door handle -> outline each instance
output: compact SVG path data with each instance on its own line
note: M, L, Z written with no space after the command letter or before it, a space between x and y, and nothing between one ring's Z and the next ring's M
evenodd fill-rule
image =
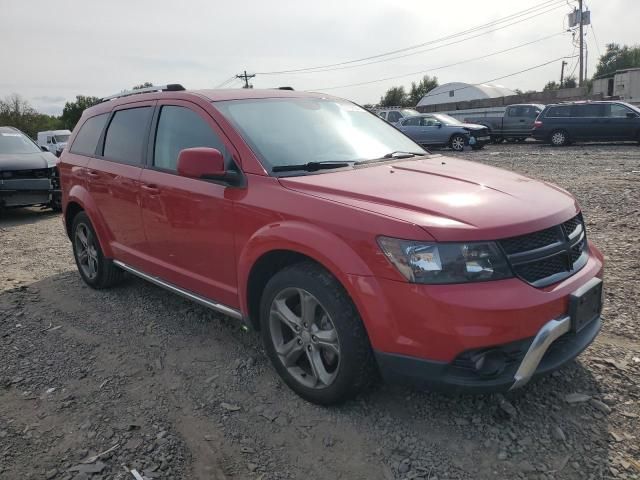
M151 184L145 184L141 185L141 188L150 194L152 194L156 195L160 193L160 189L155 185Z
M521 123L523 123L527 120L524 119L519 120Z
M86 170L86 174L88 177L95 178L99 178L100 176L99 172L98 172L94 170Z

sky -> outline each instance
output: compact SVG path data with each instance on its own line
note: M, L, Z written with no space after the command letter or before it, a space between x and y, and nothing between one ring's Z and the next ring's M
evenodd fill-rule
M540 90L548 80L559 80L561 57L577 54L567 29L566 15L578 3L574 0L449 0L247 0L240 2L213 0L57 0L0 0L0 98L18 92L42 113L60 115L65 102L73 100L76 95L106 96L148 81L156 85L179 83L190 89L240 86L241 81L232 77L244 71L258 74L251 81L255 89L290 85L297 90L323 91L361 103L376 103L388 88L398 85L408 87L425 73L437 76L440 84L456 81L479 84L549 62L546 66L493 82L513 89ZM607 43L640 44L637 22L640 17L640 0L590 0L585 3L591 11L592 27L586 28L590 75ZM351 68L364 62L347 63L323 72L313 71L268 75L273 72L339 64L398 50L403 58L376 57L366 62L378 62ZM537 8L525 15L443 41L447 37L530 9ZM567 71L571 74L578 59L570 57ZM401 76L363 85L350 85ZM402 49L428 43L419 49Z

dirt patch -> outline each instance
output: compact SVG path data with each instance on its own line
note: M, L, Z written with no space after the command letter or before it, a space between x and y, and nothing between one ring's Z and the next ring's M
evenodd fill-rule
M302 401L283 385L268 362L256 335L244 333L237 323L134 278L109 291L94 291L81 284L59 216L28 209L7 213L0 223L0 478L131 479L134 467L147 478L255 479L448 479L533 478L537 479L640 478L640 336L638 332L640 179L640 148L634 145L591 145L559 149L530 144L493 146L459 156L555 182L575 194L583 207L590 238L600 246L607 258L604 332L575 363L510 395L451 396L382 385L339 408L322 408Z

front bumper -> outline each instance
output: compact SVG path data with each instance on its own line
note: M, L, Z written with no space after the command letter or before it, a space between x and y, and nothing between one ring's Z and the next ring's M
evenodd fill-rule
M16 207L46 204L49 204L54 196L60 196L60 189L53 189L51 179L47 178L36 178L32 179L0 179L0 207Z
M541 360L525 375L520 372L521 386L527 379L558 367L573 358L588 346L600 329L600 320L586 327L578 334L566 333L562 320L569 315L571 295L585 285L603 276L603 256L590 242L588 261L581 269L558 283L541 288L536 288L517 278L469 284L445 285L420 285L374 277L351 276L349 290L365 324L382 373L389 381L395 379L428 385L450 385L455 389L498 390L511 388L516 380L516 373L534 339L542 332L553 331L551 346L546 345ZM510 361L497 378L480 377L470 367L473 359L463 357L467 354L494 348L506 349ZM554 328L552 322L560 322L561 326Z
M509 355L510 361L500 374L489 378L485 378L477 374L469 363L463 360L450 363L438 362L394 354L375 352L376 359L381 373L385 381L411 385L415 387L441 391L481 393L506 391L521 387L534 378L554 371L575 358L592 343L600 330L602 322L600 316L577 333L571 332L569 316L547 322L535 337L501 346Z

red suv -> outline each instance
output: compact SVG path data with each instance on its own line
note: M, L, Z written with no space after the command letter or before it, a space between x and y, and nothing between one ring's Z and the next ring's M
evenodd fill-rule
M478 391L511 390L570 361L591 343L601 327L603 256L588 240L577 200L559 187L503 170L429 153L389 124L351 102L329 96L281 90L216 90L186 91L177 84L114 96L85 111L60 162L65 225L82 279L93 288L111 287L128 272L239 320L262 335L266 350L281 378L302 397L321 404L337 403L354 395L380 374L388 380L410 382L420 387Z

